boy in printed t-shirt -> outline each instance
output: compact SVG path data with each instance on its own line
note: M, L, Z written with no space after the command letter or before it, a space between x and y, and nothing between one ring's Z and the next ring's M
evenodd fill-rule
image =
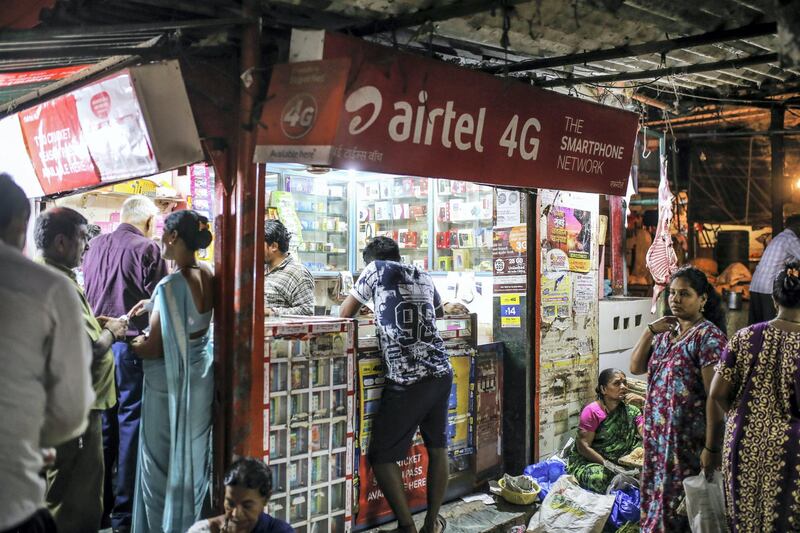
M379 409L374 421L368 456L379 485L398 520L398 531L415 533L416 529L405 496L400 468L397 463L405 458L418 427L428 450L429 462L427 475L428 505L423 532L439 533L445 530L446 522L438 513L446 490L448 474L447 435L447 414L453 374L449 359L436 326L436 319L446 313L469 313L461 304L443 304L430 275L411 265L401 263L398 243L387 237L375 237L362 252L366 267L341 307L340 316L355 317L362 305L371 304L375 313L376 329L386 371L386 381Z

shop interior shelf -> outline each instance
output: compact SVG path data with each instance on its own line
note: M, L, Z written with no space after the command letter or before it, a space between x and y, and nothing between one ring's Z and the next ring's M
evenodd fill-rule
M305 214L321 216L328 219L334 219L345 220L345 215L339 214L325 214L318 211L299 210L295 209L295 212L299 214Z
M471 224L482 223L487 224L491 223L491 219L475 219L471 220L455 221L450 220L450 221L437 220L437 223L442 224Z
M370 222L381 223L404 222L423 223L427 225L427 217L416 217L412 218L410 217L408 218L400 218L382 219L378 219L367 221Z

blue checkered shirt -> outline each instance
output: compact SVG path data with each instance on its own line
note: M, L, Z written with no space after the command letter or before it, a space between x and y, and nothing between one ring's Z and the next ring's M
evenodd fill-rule
M774 280L787 263L793 261L800 261L800 238L790 229L786 229L774 237L765 250L753 276L750 286L750 291L765 294L772 294Z

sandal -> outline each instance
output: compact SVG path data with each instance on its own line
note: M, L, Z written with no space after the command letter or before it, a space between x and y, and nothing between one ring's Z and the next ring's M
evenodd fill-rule
M439 533L444 533L446 529L447 525L447 521L446 520L443 516L439 515L437 515L437 519L436 517L437 522L441 527ZM424 526L422 529L420 529L419 533L429 533L425 528ZM434 532L429 532L432 533Z

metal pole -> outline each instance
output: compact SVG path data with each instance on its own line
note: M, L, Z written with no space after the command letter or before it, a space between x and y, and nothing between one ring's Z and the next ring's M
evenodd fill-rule
M785 190L783 172L784 174L784 137L781 135L774 135L770 136L771 148L772 217L773 237L783 230L783 206ZM782 130L784 127L784 107L772 108L771 115L770 130Z
M800 128L794 129L785 129L761 131L726 132L689 133L677 134L676 137L683 139L712 138L735 137L759 137L757 136L781 137L797 135L800 135Z
M753 144L754 138L751 136L749 146L748 167L747 186L746 195L745 218L745 224L749 226L750 193L752 178L751 174L752 166L752 158Z
M254 342L254 321L263 316L263 301L254 301L256 268L255 236L258 214L256 165L252 162L254 150L255 133L250 127L255 100L256 83L248 86L243 81L240 90L235 174L236 178L234 195L236 226L236 256L233 310L234 332L233 351L229 360L229 385L231 390L230 415L229 449L231 453L247 456L259 456L263 453L262 430L263 419L261 413L263 397L258 398L259 387L263 388L263 343ZM245 27L242 36L240 64L241 73L252 72L259 66L260 54L259 25L253 24ZM249 17L257 12L257 0L245 0L243 8L245 16Z
M734 59L649 70L628 72L609 75L564 78L560 78L537 82L535 86L544 87L558 87L582 84L605 83L656 78L673 75L700 73L725 69L735 69L747 66L776 62L779 58L777 53L769 53L751 56L739 59Z
M777 31L777 22L767 22L726 30L718 30L698 35L634 45L626 45L610 49L573 54L562 56L528 60L509 65L493 65L482 68L483 71L495 74L506 71L511 72L538 70L570 65L576 65L613 59L625 58L651 54L664 53L679 49L712 44L740 39L772 34Z

